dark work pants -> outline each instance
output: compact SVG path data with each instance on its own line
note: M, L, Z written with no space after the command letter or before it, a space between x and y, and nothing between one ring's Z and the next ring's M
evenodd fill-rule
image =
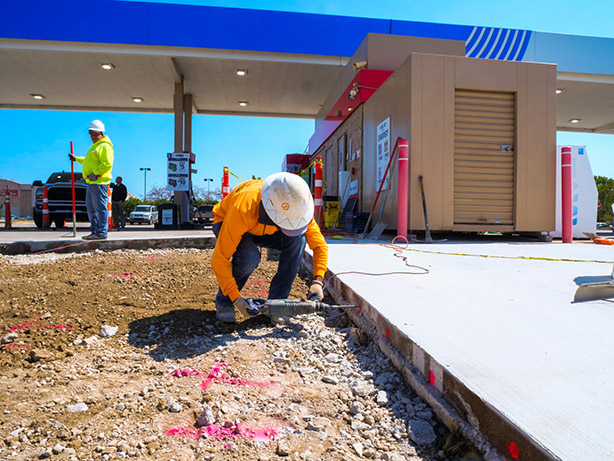
M249 234L244 234L232 258L232 272L239 290L243 288L249 277L258 266L261 258L259 247L274 249L281 251L278 269L276 274L271 282L268 299L287 299L290 293L292 284L297 274L306 243L305 236L289 237L278 231L273 235L256 236ZM216 306L232 306L232 302L229 297L223 295L219 288L216 298ZM217 238L222 223L216 223L212 229Z

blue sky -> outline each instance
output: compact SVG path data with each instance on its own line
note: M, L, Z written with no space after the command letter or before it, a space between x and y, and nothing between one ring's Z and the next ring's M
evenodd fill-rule
M76 154L84 155L90 144L87 127L92 118L100 118L105 124L109 135L116 147L114 174L123 176L125 184L134 195L143 196L144 176L139 167L149 167L147 187L166 184L166 153L173 149L173 117L169 114L147 114L0 110L0 177L23 183L30 183L37 179L45 180L52 171L71 170L68 156L70 141L74 141ZM204 0L168 0L163 3L175 3L220 6L434 22L448 24L478 25L614 38L614 1L555 1L525 0L503 1L446 0L428 1L394 0L365 1L361 0L312 1ZM284 154L304 151L314 130L313 120L195 115L193 119L193 149L197 157L194 184L206 190L205 178L214 178L211 189L219 188L223 166L227 166L237 175L246 179L254 175L263 177L279 170ZM614 135L558 133L557 144L586 145L594 175L614 177ZM238 179L232 178L231 186L237 185Z

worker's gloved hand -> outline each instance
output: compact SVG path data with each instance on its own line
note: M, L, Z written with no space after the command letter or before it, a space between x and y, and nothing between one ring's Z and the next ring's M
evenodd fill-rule
M75 161L75 156L71 153L67 154L69 155L69 159L72 161Z
M313 280L308 293L307 298L310 301L322 301L324 296L323 289L323 282L317 280Z
M91 181L95 181L98 177L96 174L92 173L90 173L87 178Z
M245 317L252 317L258 315L260 312L257 306L248 300L242 297L238 297L233 303L234 307Z

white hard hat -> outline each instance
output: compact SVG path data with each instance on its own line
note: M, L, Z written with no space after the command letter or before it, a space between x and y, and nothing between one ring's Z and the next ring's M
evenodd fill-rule
M103 123L99 120L94 120L90 123L89 127L89 131L94 131L102 133L105 131L105 127Z
M262 203L267 214L274 223L281 229L284 234L292 237L301 235L306 231L308 223L313 219L314 211L314 204L308 184L298 175L282 172L268 176L264 181L262 187Z

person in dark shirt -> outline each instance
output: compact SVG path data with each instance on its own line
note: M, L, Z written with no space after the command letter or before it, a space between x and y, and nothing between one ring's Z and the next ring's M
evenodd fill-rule
M122 182L122 177L118 176L116 179L116 183L111 187L113 188L112 195L112 218L117 230L125 227L126 222L126 218L124 210L124 203L127 197L127 190L126 186Z

